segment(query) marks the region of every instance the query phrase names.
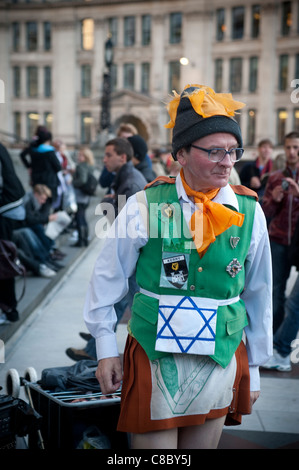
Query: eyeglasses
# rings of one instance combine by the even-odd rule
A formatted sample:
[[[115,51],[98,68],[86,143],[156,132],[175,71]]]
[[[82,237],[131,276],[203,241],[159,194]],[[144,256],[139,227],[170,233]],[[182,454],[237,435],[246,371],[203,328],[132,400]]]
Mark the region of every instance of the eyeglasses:
[[[244,148],[234,148],[230,150],[229,151],[223,148],[218,148],[206,149],[193,144],[190,146],[208,153],[208,157],[210,161],[215,162],[220,162],[225,158],[226,154],[229,154],[232,163],[234,163],[240,160],[244,152]]]

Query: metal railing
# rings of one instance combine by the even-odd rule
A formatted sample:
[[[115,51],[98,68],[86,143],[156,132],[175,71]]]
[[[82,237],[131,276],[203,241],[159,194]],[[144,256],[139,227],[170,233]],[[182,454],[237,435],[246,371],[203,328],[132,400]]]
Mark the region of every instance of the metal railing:
[[[28,139],[25,139],[20,136],[17,134],[8,132],[0,129],[0,141],[6,140],[5,141],[12,144],[16,144],[21,143],[21,144],[28,143]]]

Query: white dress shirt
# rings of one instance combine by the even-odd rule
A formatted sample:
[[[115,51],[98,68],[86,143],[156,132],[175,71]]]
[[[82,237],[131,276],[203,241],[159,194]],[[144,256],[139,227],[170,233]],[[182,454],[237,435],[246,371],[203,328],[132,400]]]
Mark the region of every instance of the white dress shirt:
[[[117,319],[113,305],[123,298],[128,291],[128,279],[134,272],[141,248],[147,243],[148,237],[147,230],[140,213],[139,207],[135,194],[128,199],[126,205],[120,213],[108,232],[101,251],[96,261],[91,279],[89,284],[84,307],[84,319],[87,327],[96,340],[97,354],[98,359],[119,356],[114,329]],[[244,300],[248,316],[248,325],[245,329],[246,341],[250,371],[250,390],[255,391],[260,390],[259,366],[266,362],[272,354],[272,279],[271,256],[267,228],[264,213],[257,202],[254,219],[251,242],[245,264],[245,285],[241,298]],[[187,223],[195,209],[195,205],[187,196],[182,184],[180,175],[176,179],[176,189]],[[228,204],[239,211],[238,199],[229,184],[219,191],[213,201],[223,204]],[[190,210],[183,210],[188,205]]]

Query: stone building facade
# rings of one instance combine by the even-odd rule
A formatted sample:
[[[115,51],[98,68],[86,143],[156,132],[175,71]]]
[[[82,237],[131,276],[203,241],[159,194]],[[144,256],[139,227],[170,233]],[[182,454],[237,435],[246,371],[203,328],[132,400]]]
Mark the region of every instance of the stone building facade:
[[[52,131],[54,136],[63,140],[70,146],[95,143],[101,130],[101,108],[105,67],[104,46],[109,34],[113,43],[113,63],[111,69],[111,124],[113,133],[121,121],[132,122],[146,139],[150,148],[165,146],[170,142],[169,132],[163,126],[169,121],[164,105],[172,89],[180,92],[186,83],[198,83],[210,86],[219,92],[232,92],[235,98],[247,104],[238,117],[241,126],[248,155],[262,138],[270,138],[279,148],[285,133],[299,128],[299,1],[261,0],[226,0],[161,0],[157,1],[131,0],[0,0],[0,137],[10,143],[31,138],[37,124],[46,124]]]

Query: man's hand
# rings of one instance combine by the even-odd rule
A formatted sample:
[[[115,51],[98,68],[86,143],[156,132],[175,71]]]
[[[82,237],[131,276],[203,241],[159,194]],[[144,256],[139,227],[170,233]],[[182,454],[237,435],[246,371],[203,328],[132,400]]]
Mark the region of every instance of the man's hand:
[[[254,189],[259,189],[261,187],[261,183],[259,178],[256,176],[252,177],[251,176],[250,183],[250,187]]]
[[[253,405],[259,397],[260,395],[260,391],[251,391],[250,394],[250,401],[251,409]]]
[[[115,200],[115,194],[113,193],[109,193],[111,194],[106,194],[102,200],[101,202],[111,202],[111,200]]]
[[[284,191],[280,184],[273,188],[272,195],[272,197],[274,201],[278,203],[281,202],[284,196]]]
[[[272,192],[272,196],[275,202],[281,202],[283,198],[285,193],[289,193],[298,198],[299,194],[299,186],[292,178],[288,177],[284,179],[289,183],[289,186],[287,190],[284,190],[281,185],[277,185],[273,190]]]
[[[288,181],[289,185],[289,191],[293,196],[298,197],[299,195],[299,187],[297,183],[291,178],[284,178]]]
[[[49,221],[53,221],[57,220],[58,215],[56,214],[58,213],[53,213],[49,215],[48,221],[51,222]]]
[[[109,394],[113,393],[118,390],[121,385],[122,377],[122,369],[121,362],[119,357],[112,357],[110,358],[106,358],[99,361],[96,373],[96,376],[100,384],[101,390],[103,394]]]

